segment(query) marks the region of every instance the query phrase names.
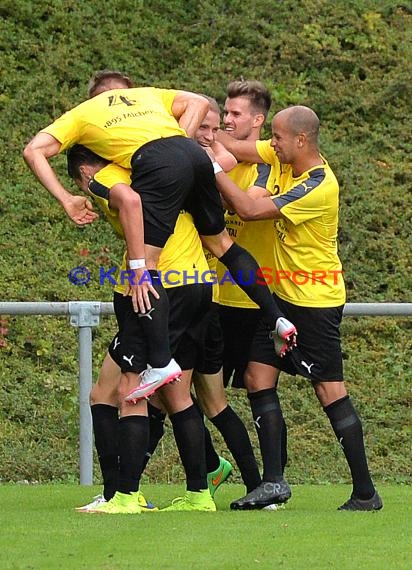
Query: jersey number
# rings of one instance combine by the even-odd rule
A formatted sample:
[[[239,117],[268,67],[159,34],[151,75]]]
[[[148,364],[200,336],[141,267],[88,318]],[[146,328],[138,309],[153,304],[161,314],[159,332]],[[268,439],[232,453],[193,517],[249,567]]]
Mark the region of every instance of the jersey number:
[[[125,96],[123,95],[118,96],[116,95],[112,95],[108,97],[109,102],[109,106],[113,106],[122,104],[126,104],[128,106],[133,106],[135,102],[136,101],[132,101]]]

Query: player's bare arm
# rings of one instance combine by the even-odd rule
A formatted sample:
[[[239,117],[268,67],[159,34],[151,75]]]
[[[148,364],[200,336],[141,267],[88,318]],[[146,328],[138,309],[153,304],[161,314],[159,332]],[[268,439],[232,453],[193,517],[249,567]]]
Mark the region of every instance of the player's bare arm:
[[[130,186],[120,183],[113,186],[110,190],[110,197],[109,201],[110,207],[119,210],[119,219],[123,229],[127,246],[128,256],[128,260],[145,260],[144,230],[142,206],[140,196]],[[149,293],[153,294],[155,298],[159,298],[158,294],[147,277],[147,269],[144,264],[142,267],[134,270],[134,277],[130,287],[134,309],[137,312],[145,313],[151,309],[151,305]]]
[[[172,111],[173,115],[178,121],[180,127],[184,129],[189,137],[193,138],[199,128],[209,109],[209,102],[203,97],[197,94],[185,91],[179,91],[174,100],[172,106]]]
[[[256,141],[252,140],[238,140],[221,130],[216,133],[216,140],[225,146],[225,148],[233,154],[238,161],[243,161],[253,163],[262,163],[264,162],[256,150]]]
[[[23,152],[23,156],[25,161],[35,176],[39,181],[60,203],[72,221],[79,225],[83,225],[93,222],[99,215],[93,211],[92,203],[86,198],[81,196],[74,196],[61,184],[48,160],[60,152],[61,146],[60,142],[52,136],[46,133],[40,132],[28,143]]]
[[[269,196],[257,197],[252,197],[247,193],[241,191],[238,187],[223,171],[216,175],[217,186],[225,201],[239,216],[242,220],[247,221],[270,219],[279,219],[283,217],[280,211]]]
[[[233,154],[225,148],[223,144],[219,143],[218,141],[214,141],[209,148],[213,151],[214,160],[218,162],[225,172],[228,172],[237,165],[237,160]]]

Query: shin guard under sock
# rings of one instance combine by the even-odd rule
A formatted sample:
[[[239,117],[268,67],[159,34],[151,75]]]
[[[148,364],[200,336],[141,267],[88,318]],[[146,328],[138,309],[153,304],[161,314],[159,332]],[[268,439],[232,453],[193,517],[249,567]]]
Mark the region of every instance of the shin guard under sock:
[[[144,471],[147,464],[152,456],[160,441],[164,434],[164,424],[166,416],[160,409],[154,406],[149,402],[148,405],[149,430],[149,442],[147,452],[146,452],[142,471]]]
[[[276,390],[272,388],[262,390],[248,394],[253,417],[259,441],[263,464],[263,481],[272,482],[277,482],[281,480],[283,476],[282,467],[282,436],[283,416],[278,396]]]
[[[192,398],[194,405],[198,412],[201,418],[204,425],[205,435],[205,447],[206,467],[207,473],[211,473],[218,469],[220,463],[220,459],[214,447],[211,435],[209,430],[204,422],[205,417],[195,397],[192,394]]]
[[[149,439],[149,419],[145,416],[126,416],[119,419],[119,481],[118,490],[123,493],[130,493],[138,490],[140,478],[144,462],[145,455],[147,451]]]
[[[184,410],[171,415],[170,418],[173,428],[175,439],[186,476],[187,491],[197,491],[207,489],[207,476],[205,454],[205,435],[204,424],[196,408],[192,405]]]
[[[91,410],[95,446],[102,474],[103,483],[104,487],[103,492],[104,497],[107,501],[111,499],[116,491],[118,486],[119,465],[118,462],[118,408],[107,404],[93,404]]]
[[[328,417],[337,438],[342,448],[352,476],[353,486],[353,493],[357,498],[366,500],[373,496],[375,489],[369,473],[365,450],[362,425],[358,415],[348,395],[324,407],[324,410]]]
[[[229,405],[217,415],[210,420],[220,432],[240,471],[242,479],[246,487],[248,492],[256,488],[261,482],[260,474],[247,429],[240,418]]]

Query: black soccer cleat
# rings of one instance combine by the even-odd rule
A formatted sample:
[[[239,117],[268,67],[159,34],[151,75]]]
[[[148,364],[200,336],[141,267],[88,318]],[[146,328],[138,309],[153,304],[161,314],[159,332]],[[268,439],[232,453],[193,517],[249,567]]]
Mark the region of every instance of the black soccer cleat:
[[[338,510],[343,511],[377,511],[382,509],[383,505],[382,501],[378,493],[375,491],[374,495],[369,499],[365,499],[367,500],[357,498],[352,495],[351,498],[338,508]]]
[[[229,504],[232,510],[245,510],[262,509],[270,505],[277,504],[286,503],[292,495],[291,490],[286,480],[283,479],[279,482],[263,482],[255,489],[242,498]]]

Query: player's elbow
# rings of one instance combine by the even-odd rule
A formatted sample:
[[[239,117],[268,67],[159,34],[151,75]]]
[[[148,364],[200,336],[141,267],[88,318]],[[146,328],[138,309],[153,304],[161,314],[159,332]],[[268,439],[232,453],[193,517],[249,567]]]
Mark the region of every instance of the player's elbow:
[[[196,100],[196,102],[200,109],[204,111],[206,115],[209,110],[210,106],[210,102],[204,97],[205,96],[199,95]]]
[[[257,219],[254,215],[254,213],[249,210],[241,210],[243,211],[238,211],[237,213],[241,220],[245,222],[250,221],[256,220]]]

